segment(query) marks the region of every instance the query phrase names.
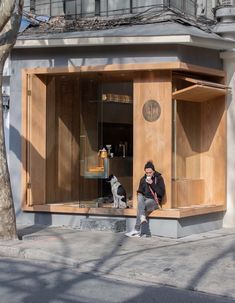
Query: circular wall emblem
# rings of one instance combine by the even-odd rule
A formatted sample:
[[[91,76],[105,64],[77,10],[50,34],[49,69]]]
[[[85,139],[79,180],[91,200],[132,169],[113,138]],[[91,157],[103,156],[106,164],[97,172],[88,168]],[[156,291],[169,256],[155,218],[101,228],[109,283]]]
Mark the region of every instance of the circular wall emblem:
[[[147,100],[143,106],[142,112],[145,120],[152,122],[158,120],[160,116],[161,112],[161,108],[159,104],[156,100]]]

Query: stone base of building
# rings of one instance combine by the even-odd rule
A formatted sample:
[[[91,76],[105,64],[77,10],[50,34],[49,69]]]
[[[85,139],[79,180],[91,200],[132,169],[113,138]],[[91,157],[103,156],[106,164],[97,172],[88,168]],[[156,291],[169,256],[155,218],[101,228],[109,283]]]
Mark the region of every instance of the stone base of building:
[[[122,232],[126,231],[126,220],[124,219],[109,218],[105,219],[95,218],[83,218],[85,219],[81,219],[80,228],[81,230],[102,231]]]
[[[180,219],[153,218],[149,218],[149,229],[152,235],[173,238],[179,238],[195,234],[201,233],[218,229],[222,228],[223,224],[223,220],[224,214],[223,212],[213,213],[204,215],[200,215],[192,217],[188,217]],[[135,218],[127,218],[127,223],[126,223],[128,231],[134,228],[135,222]]]
[[[134,227],[136,219],[135,217],[110,217],[75,215],[50,214],[48,213],[37,213],[33,214],[28,214],[27,219],[23,223],[18,219],[18,224],[31,225],[60,226],[85,230],[109,231],[114,232],[123,232],[132,230]],[[149,229],[152,235],[173,238],[179,238],[191,235],[219,229],[223,227],[223,222],[224,212],[217,212],[213,213],[178,219],[170,218],[149,218]]]

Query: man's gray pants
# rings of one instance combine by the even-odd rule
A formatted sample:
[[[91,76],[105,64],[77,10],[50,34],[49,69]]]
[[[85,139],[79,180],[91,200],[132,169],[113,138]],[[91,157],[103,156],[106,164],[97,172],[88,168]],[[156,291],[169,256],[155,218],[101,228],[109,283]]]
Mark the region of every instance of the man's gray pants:
[[[147,217],[151,212],[157,209],[158,209],[158,207],[154,199],[148,198],[147,198],[141,194],[138,194],[137,197],[137,204],[138,202],[137,209],[137,215],[136,219],[135,230],[140,231],[141,229],[141,234],[150,234],[149,225],[148,223],[142,224],[141,226],[141,216],[143,215]]]

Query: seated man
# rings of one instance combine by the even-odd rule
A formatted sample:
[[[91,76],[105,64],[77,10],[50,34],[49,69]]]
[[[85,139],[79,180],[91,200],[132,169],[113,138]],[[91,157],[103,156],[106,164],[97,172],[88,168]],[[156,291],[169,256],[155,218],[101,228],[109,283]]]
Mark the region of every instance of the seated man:
[[[141,237],[141,225],[147,222],[147,216],[153,211],[161,207],[161,203],[165,193],[165,186],[163,178],[160,173],[156,171],[152,161],[148,161],[144,167],[145,174],[140,180],[139,187],[137,191],[137,201],[138,205],[136,222],[134,230],[125,234],[126,236],[131,237]]]

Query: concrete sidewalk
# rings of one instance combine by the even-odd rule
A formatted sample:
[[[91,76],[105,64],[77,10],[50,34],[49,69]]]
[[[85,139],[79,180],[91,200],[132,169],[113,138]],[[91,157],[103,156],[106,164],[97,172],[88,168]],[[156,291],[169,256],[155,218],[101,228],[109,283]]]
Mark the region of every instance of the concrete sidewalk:
[[[223,296],[227,296],[235,299],[235,229],[223,229],[178,239],[172,239],[156,237],[148,238],[128,238],[122,233],[83,231],[65,228],[54,228],[38,226],[18,227],[19,235],[22,239],[21,241],[0,241],[0,256],[49,261],[76,267],[85,272],[95,272],[106,276],[111,275],[121,279],[139,280],[209,293]]]

